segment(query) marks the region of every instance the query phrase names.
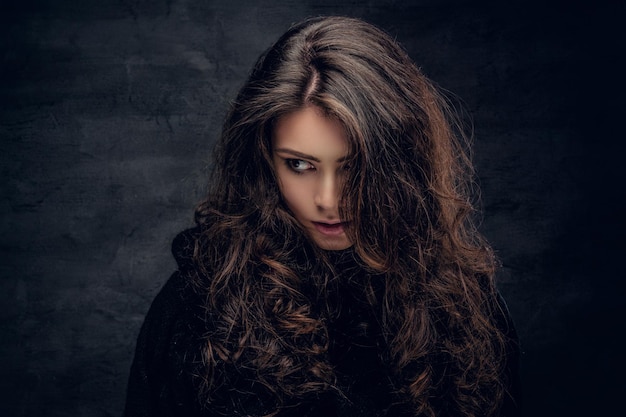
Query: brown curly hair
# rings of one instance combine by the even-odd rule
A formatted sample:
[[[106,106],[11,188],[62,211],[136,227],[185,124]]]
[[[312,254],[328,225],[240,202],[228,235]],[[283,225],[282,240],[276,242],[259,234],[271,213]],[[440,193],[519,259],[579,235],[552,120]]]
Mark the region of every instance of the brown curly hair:
[[[280,117],[313,104],[343,124],[349,143],[349,172],[341,194],[340,217],[354,219],[347,232],[357,259],[367,273],[385,280],[381,322],[388,349],[387,355],[397,377],[401,394],[418,416],[485,416],[497,414],[507,383],[502,380],[506,340],[498,325],[493,252],[473,226],[472,171],[461,122],[449,100],[424,76],[401,47],[388,34],[361,20],[341,17],[311,18],[292,27],[262,55],[230,108],[216,152],[214,181],[206,200],[199,204],[195,216],[202,233],[196,244],[195,258],[202,273],[198,275],[197,287],[206,297],[207,316],[214,325],[206,340],[203,356],[206,372],[202,376],[202,393],[208,398],[216,384],[214,372],[219,363],[229,363],[240,369],[251,369],[258,382],[266,388],[276,407],[308,394],[335,389],[334,372],[325,355],[329,344],[323,305],[332,267],[325,252],[313,246],[281,199],[272,163],[271,137],[274,124]]]

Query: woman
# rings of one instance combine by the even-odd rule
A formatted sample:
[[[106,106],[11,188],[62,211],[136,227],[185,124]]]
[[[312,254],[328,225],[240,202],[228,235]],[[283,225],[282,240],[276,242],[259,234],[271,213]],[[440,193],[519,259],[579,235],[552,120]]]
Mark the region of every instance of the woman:
[[[212,190],[196,211],[197,227],[178,236],[172,247],[180,267],[157,296],[141,329],[128,389],[126,416],[266,415],[329,416],[510,416],[519,414],[516,369],[518,354],[515,331],[494,284],[495,263],[492,251],[472,226],[469,196],[471,165],[462,148],[463,136],[448,104],[394,40],[382,31],[357,19],[333,17],[309,19],[291,28],[258,61],[226,118],[218,148]]]

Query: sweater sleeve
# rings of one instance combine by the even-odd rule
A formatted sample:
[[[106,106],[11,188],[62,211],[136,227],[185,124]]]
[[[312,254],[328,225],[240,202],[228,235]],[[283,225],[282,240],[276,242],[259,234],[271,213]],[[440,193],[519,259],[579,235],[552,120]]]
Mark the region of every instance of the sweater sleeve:
[[[160,291],[152,303],[140,331],[128,382],[126,403],[124,413],[124,417],[192,416],[193,399],[188,398],[191,391],[183,373],[177,365],[177,336],[185,307],[182,291],[184,280],[181,273],[175,272]]]

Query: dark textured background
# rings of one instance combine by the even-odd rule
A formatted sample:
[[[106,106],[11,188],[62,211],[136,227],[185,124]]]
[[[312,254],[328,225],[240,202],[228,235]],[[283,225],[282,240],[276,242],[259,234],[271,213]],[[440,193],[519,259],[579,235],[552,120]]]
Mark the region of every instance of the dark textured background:
[[[153,296],[175,268],[168,245],[178,231],[192,224],[192,207],[203,192],[211,149],[226,108],[258,55],[296,20],[317,14],[343,14],[365,18],[395,35],[429,76],[463,98],[474,118],[476,129],[475,151],[484,208],[483,229],[504,262],[499,284],[517,322],[525,351],[524,376],[528,416],[605,415],[626,396],[623,349],[624,317],[624,181],[622,155],[624,104],[624,2],[529,1],[318,1],[82,0],[2,2],[0,14],[0,135],[1,141],[0,326],[0,416],[113,416],[121,414],[127,375],[139,326]]]

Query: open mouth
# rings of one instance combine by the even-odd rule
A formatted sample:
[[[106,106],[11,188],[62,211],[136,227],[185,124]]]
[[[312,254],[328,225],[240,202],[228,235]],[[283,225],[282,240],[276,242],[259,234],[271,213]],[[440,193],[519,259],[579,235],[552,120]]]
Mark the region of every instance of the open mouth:
[[[322,222],[312,222],[318,232],[325,235],[330,236],[334,236],[341,235],[344,231],[344,227],[348,224],[345,222],[328,223]]]

